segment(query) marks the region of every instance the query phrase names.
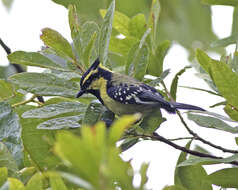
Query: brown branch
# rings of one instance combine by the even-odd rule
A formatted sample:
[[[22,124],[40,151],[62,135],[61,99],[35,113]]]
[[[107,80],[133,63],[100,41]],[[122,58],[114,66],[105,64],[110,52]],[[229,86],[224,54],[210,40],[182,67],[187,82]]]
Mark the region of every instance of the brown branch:
[[[223,157],[219,157],[215,156],[209,154],[196,151],[192,150],[186,148],[176,144],[163,137],[156,133],[151,134],[153,135],[140,134],[128,132],[126,134],[130,136],[141,138],[144,138],[159,141],[169,145],[176,149],[180,150],[189,154],[200,157],[212,158],[215,159],[223,159]],[[231,161],[233,162],[229,162],[229,164],[237,165],[238,167],[238,162],[236,161]]]
[[[181,115],[181,114],[178,110],[176,111],[182,123],[190,134],[195,137],[195,140],[198,140],[212,147],[220,150],[224,152],[233,153],[237,154],[238,152],[237,150],[226,149],[226,148],[216,145],[211,142],[206,140],[201,137],[196,133],[191,130],[188,126],[187,124]]]

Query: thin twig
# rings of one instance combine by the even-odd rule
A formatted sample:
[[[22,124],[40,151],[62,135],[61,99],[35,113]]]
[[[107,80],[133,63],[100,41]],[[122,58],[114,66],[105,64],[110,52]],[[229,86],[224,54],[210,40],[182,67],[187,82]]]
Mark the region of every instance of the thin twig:
[[[24,105],[31,102],[34,102],[34,99],[38,96],[34,95],[30,98],[30,99],[22,101],[23,102],[19,102],[17,103],[12,105],[13,108],[18,107],[16,106]]]
[[[186,140],[192,140],[196,138],[193,137],[182,137],[178,138],[168,139],[169,141],[173,141]]]
[[[194,132],[190,129],[185,121],[181,115],[181,114],[177,109],[176,113],[177,111],[177,114],[179,117],[182,123],[190,134],[193,136],[194,136],[195,140],[198,140],[212,147],[223,151],[224,152],[232,153],[236,153],[237,155],[238,151],[236,150],[226,149],[226,148],[216,145],[211,142],[206,140],[201,137],[196,133]]]
[[[191,150],[176,144],[161,136],[156,133],[155,133],[152,135],[140,134],[127,132],[126,134],[130,136],[141,138],[144,138],[159,141],[169,145],[176,149],[180,150],[189,154],[200,157],[203,157],[217,159],[223,159],[223,157],[219,157],[211,155],[206,153],[202,153],[197,151]],[[229,164],[237,165],[238,167],[238,162],[236,161],[231,161],[233,162],[229,162]]]

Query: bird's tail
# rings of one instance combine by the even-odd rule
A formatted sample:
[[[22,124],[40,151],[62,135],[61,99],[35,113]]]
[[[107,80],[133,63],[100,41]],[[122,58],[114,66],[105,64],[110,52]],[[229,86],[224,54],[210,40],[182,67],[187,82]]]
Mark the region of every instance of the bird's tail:
[[[205,110],[204,109],[197,106],[192,105],[188,104],[181,103],[175,102],[170,102],[173,108],[174,107],[176,109],[183,109],[188,110],[192,110],[207,111]]]

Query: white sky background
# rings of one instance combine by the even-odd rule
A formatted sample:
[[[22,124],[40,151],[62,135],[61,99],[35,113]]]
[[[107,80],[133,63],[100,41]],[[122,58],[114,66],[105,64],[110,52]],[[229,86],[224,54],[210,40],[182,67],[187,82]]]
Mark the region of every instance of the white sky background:
[[[30,51],[38,51],[43,44],[39,38],[42,28],[48,27],[56,30],[70,41],[70,30],[68,24],[68,14],[65,8],[56,4],[49,0],[15,0],[12,8],[9,13],[0,2],[0,36],[5,43],[11,48],[12,52],[17,50]],[[132,163],[136,171],[142,162],[150,162],[148,188],[155,190],[160,190],[166,185],[172,185],[175,166],[177,160],[180,152],[169,146],[160,142],[154,142],[146,141],[138,144],[122,155],[127,160],[132,158]],[[204,108],[208,110],[223,114],[221,107],[210,109],[209,106],[218,102],[223,99],[204,93],[182,88],[178,88],[178,94],[177,101],[196,105]],[[212,20],[215,33],[221,38],[229,36],[231,29],[233,7],[215,6],[211,8],[213,15]],[[174,75],[176,73],[186,65],[190,65],[187,59],[188,54],[184,48],[175,44],[170,50],[165,59],[164,69],[171,68],[171,73],[165,83],[169,86]],[[237,148],[233,137],[227,133],[205,128],[197,127],[194,123],[187,121],[192,129],[206,139],[228,148]],[[189,136],[176,115],[169,115],[163,111],[164,116],[169,120],[163,123],[158,133],[165,137],[172,138]],[[205,82],[195,76],[195,71],[191,69],[179,78],[179,85],[190,86],[201,88],[209,89]],[[8,63],[5,52],[0,47],[0,65],[7,65]],[[206,168],[209,173],[218,169],[218,167],[210,166]],[[221,152],[211,149],[214,154],[222,156]],[[227,51],[231,52],[234,51],[234,46],[230,46]],[[186,142],[175,142],[182,145]],[[138,180],[135,180],[135,184],[138,184]]]

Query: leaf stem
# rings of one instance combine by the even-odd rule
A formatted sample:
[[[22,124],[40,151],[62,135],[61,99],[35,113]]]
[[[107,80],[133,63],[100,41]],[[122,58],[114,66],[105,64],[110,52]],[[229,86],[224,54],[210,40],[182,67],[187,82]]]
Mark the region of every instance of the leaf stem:
[[[14,108],[18,106],[26,104],[30,102],[35,102],[35,100],[34,100],[37,96],[38,95],[33,95],[30,99],[22,101],[23,102],[19,102],[17,103],[12,105],[13,109]]]

